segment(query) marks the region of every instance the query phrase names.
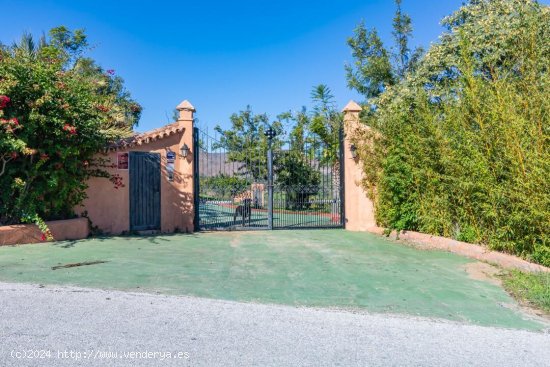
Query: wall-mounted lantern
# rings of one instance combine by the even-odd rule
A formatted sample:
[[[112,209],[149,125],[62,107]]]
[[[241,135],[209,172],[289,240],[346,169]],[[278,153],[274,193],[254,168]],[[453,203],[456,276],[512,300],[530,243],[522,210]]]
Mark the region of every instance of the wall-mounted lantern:
[[[190,152],[190,148],[184,143],[180,150],[180,153],[183,158],[187,158]]]
[[[271,126],[264,132],[264,135],[270,140],[272,140],[276,135],[275,129],[274,131]]]
[[[353,144],[351,144],[350,149],[351,155],[353,159],[356,159],[358,154],[357,153],[357,147]]]

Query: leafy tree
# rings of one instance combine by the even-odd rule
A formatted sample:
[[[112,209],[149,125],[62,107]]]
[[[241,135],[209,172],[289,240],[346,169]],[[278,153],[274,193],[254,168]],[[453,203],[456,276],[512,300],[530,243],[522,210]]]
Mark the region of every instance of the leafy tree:
[[[223,130],[219,125],[215,127],[215,131],[220,134],[220,141],[213,147],[226,149],[229,162],[234,162],[243,163],[239,169],[239,173],[244,176],[249,176],[255,181],[264,181],[267,177],[267,160],[268,140],[264,132],[271,126],[277,134],[273,141],[273,147],[276,149],[282,146],[283,127],[280,121],[276,121],[270,124],[267,114],[255,114],[249,106],[244,110],[234,114],[230,117],[231,125],[231,129]]]
[[[0,101],[0,155],[0,223],[16,223],[22,221],[38,222],[44,231],[43,219],[61,219],[73,216],[73,208],[84,199],[87,178],[93,175],[107,176],[100,166],[95,165],[94,155],[110,141],[128,135],[139,119],[141,108],[123,88],[123,81],[110,70],[104,71],[90,59],[83,57],[87,46],[86,35],[81,31],[72,32],[63,27],[51,29],[49,39],[43,36],[37,44],[30,35],[24,35],[18,44],[0,47]]]
[[[386,49],[381,40],[376,29],[366,29],[364,23],[360,23],[354,31],[354,36],[348,39],[348,44],[352,50],[353,65],[346,65],[348,87],[357,91],[372,103],[372,99],[379,97],[388,88],[397,83],[405,77],[407,73],[415,69],[423,53],[422,47],[411,51],[409,44],[412,34],[412,25],[411,18],[403,12],[401,6],[402,0],[396,0],[396,12],[393,21],[393,33],[395,46],[391,48],[391,52]]]
[[[222,173],[209,177],[201,177],[200,185],[205,190],[201,190],[208,195],[215,195],[216,199],[228,199],[249,189],[251,182],[245,178],[237,176],[233,176]]]
[[[324,146],[323,153],[323,162],[332,165],[339,166],[339,157],[340,137],[343,121],[343,115],[336,108],[336,103],[332,92],[328,86],[321,84],[313,88],[311,94],[311,98],[313,102],[313,112],[309,129],[314,135],[320,139]]]
[[[395,61],[394,68],[394,73],[399,79],[403,79],[408,71],[412,71],[418,63],[424,51],[423,49],[419,47],[414,50],[410,50],[409,42],[412,37],[412,22],[410,16],[403,12],[401,5],[403,0],[395,0],[396,6],[396,12],[393,21],[393,30],[392,34],[394,38],[395,44],[394,57]]]
[[[277,119],[284,121],[289,130],[289,139],[286,145],[277,151],[274,158],[275,176],[275,184],[285,193],[283,204],[286,209],[297,210],[308,209],[310,206],[309,201],[310,197],[315,195],[319,192],[320,174],[316,167],[322,157],[319,153],[319,143],[313,135],[311,131],[311,117],[304,106],[300,111],[294,113],[288,112],[279,115]]]
[[[320,163],[331,166],[332,199],[337,199],[340,195],[341,176],[340,157],[341,131],[343,127],[343,114],[336,109],[336,105],[333,94],[328,86],[322,84],[313,88],[311,95],[313,103],[313,114],[311,118],[310,130],[314,135],[320,139],[322,148],[322,158]],[[336,201],[331,212],[335,212],[338,210]]]
[[[275,184],[286,193],[284,204],[287,209],[303,209],[307,207],[309,197],[316,194],[319,189],[320,175],[312,165],[313,158],[307,148],[311,146],[311,133],[309,129],[311,125],[311,119],[305,109],[295,114],[288,112],[280,114],[275,121],[270,124],[267,115],[263,114],[259,115],[253,113],[248,106],[247,109],[231,116],[231,129],[225,130],[217,125],[216,130],[220,135],[220,141],[213,148],[222,147],[227,151],[228,161],[242,163],[238,173],[257,182],[264,182],[267,178],[267,160],[268,142],[264,133],[270,125],[277,133],[272,143],[274,154],[274,174]],[[291,130],[287,135],[285,127]]]
[[[280,189],[286,193],[284,200],[285,209],[301,210],[310,208],[309,198],[319,193],[320,173],[315,167],[305,152],[299,148],[300,147],[295,145],[290,149],[286,150],[279,153],[275,162],[276,184]]]
[[[354,31],[355,35],[348,39],[348,44],[351,48],[354,61],[353,65],[346,65],[348,88],[356,90],[368,100],[377,97],[388,87],[395,84],[390,57],[379,36],[375,29],[369,30],[366,29],[364,23],[360,23]]]

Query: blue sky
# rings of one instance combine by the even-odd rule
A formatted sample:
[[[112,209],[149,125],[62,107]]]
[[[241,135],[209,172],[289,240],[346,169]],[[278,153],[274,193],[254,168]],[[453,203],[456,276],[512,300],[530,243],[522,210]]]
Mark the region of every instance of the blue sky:
[[[90,53],[105,69],[113,69],[125,79],[127,88],[144,109],[138,130],[142,131],[158,127],[169,122],[174,107],[185,98],[195,105],[201,127],[227,126],[229,116],[250,104],[255,112],[267,112],[272,119],[280,112],[308,106],[311,87],[324,82],[332,89],[341,108],[349,99],[361,99],[346,87],[344,64],[352,59],[345,41],[362,18],[368,27],[377,27],[387,45],[391,38],[391,25],[394,9],[393,0],[239,1],[112,1],[34,0],[16,1],[0,0],[0,8],[6,14],[11,14],[9,22],[4,22],[0,35],[0,42],[11,43],[25,31],[38,35],[55,26],[64,25],[72,29],[84,27],[94,48]],[[446,0],[432,1],[404,0],[404,8],[412,17],[415,30],[414,43],[428,46],[442,31],[439,21],[461,5],[462,0]]]

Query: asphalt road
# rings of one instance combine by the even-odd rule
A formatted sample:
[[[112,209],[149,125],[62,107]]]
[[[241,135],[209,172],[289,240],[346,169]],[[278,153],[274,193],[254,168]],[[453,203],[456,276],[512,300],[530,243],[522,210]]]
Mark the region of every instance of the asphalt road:
[[[0,283],[0,366],[193,366],[500,366],[550,366],[550,334],[475,326],[442,321],[388,315],[240,303],[196,298],[132,293],[64,287],[43,287],[29,285]]]

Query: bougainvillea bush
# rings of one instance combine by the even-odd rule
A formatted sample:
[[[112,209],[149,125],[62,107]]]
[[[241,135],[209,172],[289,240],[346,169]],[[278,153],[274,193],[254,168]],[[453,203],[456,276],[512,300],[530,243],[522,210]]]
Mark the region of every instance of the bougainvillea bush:
[[[94,159],[94,155],[110,141],[130,134],[140,115],[141,108],[124,89],[122,80],[112,70],[104,71],[90,59],[83,56],[87,48],[86,35],[81,31],[72,32],[63,27],[51,29],[48,39],[44,38],[36,44],[30,35],[23,36],[20,43],[9,46],[0,46],[0,224],[31,222],[39,224],[45,235],[49,236],[43,220],[64,219],[73,217],[73,208],[85,198],[86,180],[91,176],[109,176]]]

